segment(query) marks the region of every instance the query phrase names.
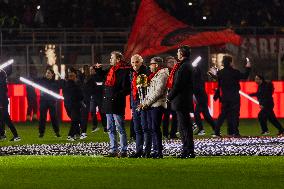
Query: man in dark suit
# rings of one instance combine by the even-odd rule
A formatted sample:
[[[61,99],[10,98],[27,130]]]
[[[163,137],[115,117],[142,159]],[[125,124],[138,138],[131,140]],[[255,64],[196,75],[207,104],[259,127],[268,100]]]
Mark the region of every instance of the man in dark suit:
[[[110,71],[109,69],[104,85],[103,98],[103,112],[106,113],[107,121],[107,129],[109,134],[110,142],[110,151],[107,157],[114,157],[118,156],[117,134],[116,129],[118,129],[120,137],[120,142],[121,150],[119,156],[122,157],[127,157],[127,138],[124,123],[124,119],[126,103],[126,97],[130,92],[130,80],[129,76],[131,67],[123,61],[123,55],[119,52],[115,51],[111,53],[110,63],[111,65]]]
[[[255,81],[258,85],[258,89],[256,93],[253,93],[249,95],[252,96],[256,96],[259,102],[260,107],[261,109],[258,115],[258,119],[260,123],[262,131],[261,134],[264,135],[268,135],[269,133],[267,125],[267,120],[268,120],[279,130],[278,135],[282,135],[284,134],[284,130],[282,126],[278,120],[277,119],[273,110],[274,106],[273,95],[274,91],[274,87],[272,83],[270,82],[265,81],[264,77],[260,75],[256,75],[255,77]]]
[[[203,126],[200,114],[201,113],[203,114],[204,118],[211,126],[213,131],[214,131],[215,127],[215,123],[212,117],[209,112],[208,105],[208,98],[207,94],[205,90],[205,80],[199,64],[195,66],[193,66],[193,87],[194,95],[196,100],[196,104],[194,114],[195,121],[197,125],[198,129],[196,135],[205,135],[205,131]]]
[[[249,75],[251,66],[249,60],[245,67],[245,72],[243,73],[238,70],[233,68],[233,62],[231,56],[224,56],[222,61],[224,68],[217,72],[218,86],[218,91],[220,91],[220,100],[222,104],[221,114],[219,116],[217,120],[215,131],[215,136],[220,136],[220,127],[223,123],[226,118],[228,122],[228,134],[234,137],[238,137],[240,136],[238,128],[239,124],[240,106],[240,96],[239,92],[240,88],[240,84],[239,83],[241,79],[247,79]]]
[[[170,90],[168,96],[168,100],[171,101],[172,108],[177,114],[178,127],[179,129],[183,146],[182,147],[182,153],[176,157],[181,158],[195,158],[194,149],[193,134],[192,125],[189,112],[193,112],[193,91],[192,72],[192,67],[190,63],[190,47],[186,46],[183,46],[178,49],[177,56],[180,62],[175,65],[170,74],[167,84],[167,88]]]

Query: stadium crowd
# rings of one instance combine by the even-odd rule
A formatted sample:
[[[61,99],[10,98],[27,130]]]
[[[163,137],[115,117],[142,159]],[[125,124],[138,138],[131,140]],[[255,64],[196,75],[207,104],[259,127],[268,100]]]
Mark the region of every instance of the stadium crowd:
[[[56,1],[38,0],[34,1],[24,0],[0,0],[0,28],[16,28],[20,27],[33,28],[72,28],[105,27],[128,27],[132,25],[140,2],[139,0],[120,0],[119,2],[114,0],[68,0]],[[284,2],[279,0],[265,0],[261,1],[255,0],[248,1],[244,0],[182,0],[178,1],[166,0],[155,0],[158,4],[172,15],[182,21],[191,26],[240,26],[244,27],[251,26],[265,27],[276,26],[282,26],[284,21],[284,14],[282,10],[284,9]]]

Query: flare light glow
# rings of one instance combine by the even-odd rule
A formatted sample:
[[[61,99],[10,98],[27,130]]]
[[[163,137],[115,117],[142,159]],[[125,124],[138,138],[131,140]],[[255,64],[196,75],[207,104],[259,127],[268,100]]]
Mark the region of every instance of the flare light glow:
[[[35,88],[40,90],[41,91],[42,91],[58,99],[60,99],[64,100],[64,97],[52,91],[37,84],[29,80],[22,77],[20,77],[20,81],[21,81],[29,85],[30,85]]]

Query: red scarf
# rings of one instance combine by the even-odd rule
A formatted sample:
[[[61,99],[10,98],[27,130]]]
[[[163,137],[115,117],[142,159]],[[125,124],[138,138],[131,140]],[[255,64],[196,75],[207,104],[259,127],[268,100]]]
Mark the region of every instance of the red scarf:
[[[132,91],[133,99],[136,100],[137,98],[137,87],[136,82],[138,74],[136,71],[133,71],[132,80]]]
[[[176,72],[179,68],[181,64],[182,63],[176,63],[171,71],[167,81],[166,87],[169,89],[172,89],[173,87],[174,77]]]
[[[156,72],[151,73],[148,77],[148,83],[150,83],[151,79],[155,76],[157,72],[161,70],[161,68],[158,68]]]
[[[114,86],[116,80],[116,76],[115,74],[118,69],[122,69],[129,68],[129,67],[125,65],[125,62],[120,61],[122,62],[117,63],[116,65],[111,67],[107,75],[105,83],[105,86]]]

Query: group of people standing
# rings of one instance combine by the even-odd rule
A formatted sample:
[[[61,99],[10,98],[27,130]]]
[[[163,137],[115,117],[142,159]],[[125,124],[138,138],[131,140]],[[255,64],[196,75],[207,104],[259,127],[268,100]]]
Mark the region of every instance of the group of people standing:
[[[96,112],[96,108],[98,107],[102,121],[103,126],[106,133],[106,118],[104,113],[102,113],[102,86],[96,84],[101,82],[102,77],[100,76],[99,69],[96,71],[94,67],[90,67],[86,64],[81,70],[77,70],[70,66],[67,70],[67,78],[62,78],[58,80],[55,80],[55,74],[52,68],[48,67],[46,71],[45,77],[37,80],[37,83],[46,88],[58,93],[61,88],[63,92],[64,101],[64,105],[66,112],[68,116],[71,120],[71,126],[68,135],[67,140],[72,141],[76,140],[76,137],[83,139],[87,137],[87,126],[89,117],[89,113],[91,113],[93,118],[93,126],[92,131],[98,130],[98,124]],[[44,135],[47,111],[49,110],[52,125],[56,136],[61,137],[59,133],[57,109],[57,99],[41,91],[40,96],[40,107],[39,130],[39,136],[41,139]]]
[[[110,61],[112,66],[109,71],[106,77],[103,100],[103,105],[107,118],[107,125],[110,141],[110,148],[109,157],[127,157],[127,142],[124,122],[125,100],[127,95],[130,94],[134,129],[136,137],[136,152],[128,157],[137,158],[143,157],[148,158],[163,158],[163,153],[162,134],[160,126],[162,121],[162,117],[169,104],[171,109],[176,112],[178,126],[183,146],[182,153],[177,157],[182,158],[195,158],[194,149],[192,125],[189,112],[193,112],[193,76],[192,78],[193,69],[190,63],[190,48],[186,46],[178,48],[178,62],[173,66],[171,70],[164,66],[162,57],[153,57],[150,61],[149,69],[147,69],[142,57],[136,54],[131,57],[131,66],[123,61],[123,55],[119,52],[112,52]],[[144,80],[146,75],[147,88],[143,90],[137,80]],[[120,144],[121,148],[120,153],[118,149],[116,129],[118,129],[120,137]]]
[[[226,118],[228,123],[228,134],[233,137],[239,137],[240,94],[239,93],[240,87],[239,80],[248,78],[251,68],[250,61],[246,64],[244,74],[233,67],[232,56],[223,56],[223,69],[218,71],[216,75],[209,74],[218,81],[218,87],[214,96],[215,100],[219,98],[222,105],[221,113],[215,123],[209,112],[208,105],[208,99],[205,89],[205,80],[199,65],[192,65],[190,46],[180,46],[177,51],[177,59],[168,56],[165,60],[157,56],[150,59],[149,69],[140,55],[136,54],[131,57],[131,64],[125,62],[122,53],[115,51],[111,53],[109,69],[103,71],[101,63],[91,66],[85,65],[80,71],[71,67],[67,68],[67,77],[55,81],[55,74],[52,68],[48,67],[43,78],[35,80],[41,85],[55,92],[63,91],[65,109],[71,120],[71,126],[66,140],[73,141],[79,136],[81,140],[87,137],[87,125],[90,111],[93,116],[93,131],[97,131],[96,107],[98,107],[102,120],[104,131],[108,132],[110,143],[109,157],[154,158],[163,158],[162,132],[160,126],[163,120],[168,124],[170,113],[174,122],[170,134],[167,127],[163,128],[163,133],[171,138],[177,138],[176,134],[178,127],[182,145],[181,153],[176,158],[194,158],[193,122],[190,114],[193,113],[198,130],[196,134],[201,135],[205,134],[200,115],[202,113],[205,119],[211,126],[215,137],[221,137],[220,128]],[[261,75],[257,75],[255,81],[259,86],[257,92],[250,95],[258,97],[261,109],[259,119],[263,134],[268,134],[267,120],[271,121],[279,131],[279,135],[284,134],[284,129],[277,120],[273,111],[274,105],[272,95],[274,90],[272,83],[266,82]],[[57,109],[57,99],[41,91],[40,99],[39,138],[44,137],[47,114],[49,109],[51,121],[56,137],[60,137]],[[1,89],[0,96],[0,135],[1,139],[5,138],[4,128],[5,122],[14,134],[12,141],[19,141],[20,139],[8,113],[7,78],[6,71],[0,70],[0,85]],[[132,154],[128,154],[127,137],[124,120],[126,104],[126,97],[130,94],[133,127],[135,134],[136,151]],[[117,133],[119,134],[120,150],[118,146]],[[98,85],[98,81],[103,84]]]

